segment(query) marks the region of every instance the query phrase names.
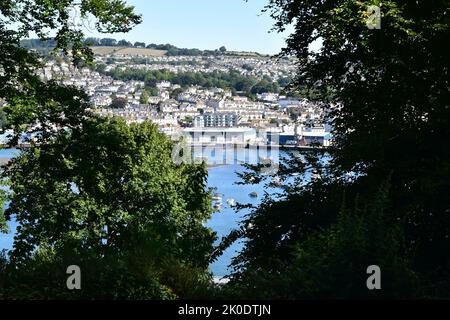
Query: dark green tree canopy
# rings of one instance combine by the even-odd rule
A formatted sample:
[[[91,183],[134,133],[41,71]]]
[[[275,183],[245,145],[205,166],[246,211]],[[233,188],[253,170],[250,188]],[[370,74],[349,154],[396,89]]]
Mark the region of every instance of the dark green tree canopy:
[[[131,42],[128,41],[123,39],[123,40],[118,41],[117,44],[117,45],[121,46],[125,46],[129,47],[133,46]],[[102,44],[104,43],[102,40]]]
[[[208,218],[211,211],[206,188],[206,168],[195,166],[176,167],[171,161],[172,143],[152,124],[128,125],[119,118],[105,119],[91,117],[82,122],[81,126],[60,134],[51,144],[29,149],[13,160],[5,173],[11,181],[11,203],[6,212],[6,217],[15,216],[19,226],[12,256],[18,260],[31,255],[38,246],[56,247],[81,243],[84,248],[103,254],[129,249],[133,246],[133,239],[143,232],[160,242],[161,246],[177,255],[182,254],[184,260],[207,267],[208,256],[195,254],[194,242],[201,243],[201,238],[213,236],[201,224]]]
[[[109,107],[112,108],[117,109],[121,109],[125,108],[128,103],[128,101],[126,98],[120,97],[113,97],[112,101]]]
[[[135,42],[134,45],[134,47],[146,48],[146,44],[143,42]]]
[[[9,188],[0,194],[2,202],[9,200],[9,206],[0,219],[0,229],[5,232],[5,222],[14,219],[18,224],[13,247],[8,256],[0,254],[0,298],[34,299],[63,298],[93,298],[164,299],[195,295],[199,287],[208,287],[210,279],[208,268],[215,234],[203,225],[211,213],[210,195],[206,187],[207,168],[197,165],[175,165],[171,158],[173,143],[151,123],[128,125],[123,119],[98,117],[92,113],[89,98],[82,90],[39,78],[35,73],[45,62],[39,54],[21,46],[21,40],[35,32],[43,41],[48,39],[47,29],[57,33],[52,42],[55,54],[71,56],[76,67],[92,61],[92,53],[84,39],[80,23],[87,19],[95,19],[96,28],[102,32],[128,32],[141,18],[133,13],[133,8],[121,0],[41,1],[21,0],[0,2],[0,99],[5,117],[2,129],[13,129],[13,136],[9,144],[16,147],[19,137],[23,137],[30,146],[2,168],[1,179]],[[85,287],[81,292],[67,292],[65,268],[76,263],[82,268]]]
[[[278,178],[285,183],[282,193],[266,198],[243,222],[240,230],[234,232],[223,242],[225,246],[238,237],[247,239],[245,248],[234,261],[233,283],[239,292],[242,288],[249,295],[278,294],[282,297],[364,297],[368,292],[346,291],[335,283],[336,279],[327,275],[340,273],[347,287],[357,289],[361,284],[357,274],[351,276],[347,271],[350,265],[363,271],[366,261],[384,263],[383,267],[394,271],[386,281],[393,283],[399,279],[394,273],[409,274],[404,283],[383,294],[405,297],[413,291],[400,289],[410,288],[416,276],[422,280],[418,295],[448,296],[450,285],[448,280],[450,256],[450,223],[448,194],[450,177],[450,150],[447,146],[450,134],[449,77],[450,47],[444,45],[450,37],[450,10],[448,1],[437,1],[270,0],[265,9],[276,20],[275,29],[283,32],[289,24],[295,30],[288,38],[284,54],[298,57],[298,70],[291,87],[314,94],[309,98],[332,103],[326,107],[327,116],[325,120],[333,126],[333,145],[324,157],[320,152],[292,156],[281,163]],[[359,244],[369,244],[373,233],[381,234],[379,246],[395,238],[392,249],[398,251],[390,257],[363,249]],[[369,5],[379,6],[381,13],[381,29],[367,28]],[[265,179],[270,185],[272,177],[260,174],[259,167],[249,166],[252,170],[242,176],[246,182],[256,183]],[[342,208],[353,208],[362,230],[341,221]],[[355,250],[350,254],[341,240],[351,239],[352,233],[364,237],[352,245]],[[373,198],[386,183],[390,186],[382,192],[383,205]],[[322,43],[319,51],[312,51],[310,46],[315,40]],[[343,253],[339,256],[330,253],[328,247]],[[302,173],[293,178],[291,173]],[[373,219],[373,209],[378,217]],[[336,229],[340,233],[335,239]]]

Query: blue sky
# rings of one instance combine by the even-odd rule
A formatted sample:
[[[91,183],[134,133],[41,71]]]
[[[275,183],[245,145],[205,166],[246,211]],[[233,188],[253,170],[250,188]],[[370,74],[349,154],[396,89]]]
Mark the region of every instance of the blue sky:
[[[169,43],[179,47],[206,49],[216,49],[223,45],[229,50],[257,51],[261,53],[272,54],[278,53],[283,46],[288,33],[280,34],[273,32],[269,33],[274,23],[268,13],[261,14],[261,10],[268,1],[264,0],[250,0],[246,2],[242,0],[126,0],[129,4],[135,6],[135,12],[142,14],[143,22],[127,34],[105,35],[86,31],[86,36],[112,37],[118,39],[124,38],[132,42],[141,41],[148,43]]]

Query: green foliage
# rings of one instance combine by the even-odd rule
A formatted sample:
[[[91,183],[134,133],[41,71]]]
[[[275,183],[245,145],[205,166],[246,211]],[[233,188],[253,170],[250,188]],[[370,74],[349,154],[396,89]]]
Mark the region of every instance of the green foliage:
[[[7,233],[9,230],[4,213],[4,209],[7,201],[8,201],[8,193],[6,189],[5,190],[6,184],[3,180],[0,184],[0,234],[3,233]]]
[[[242,64],[242,68],[248,71],[253,71],[254,67],[249,64],[244,64],[243,66]]]
[[[190,116],[187,116],[181,121],[183,126],[189,127],[193,125],[193,123],[194,119]]]
[[[149,96],[147,92],[147,91],[144,90],[141,95],[140,98],[140,104],[147,104],[149,101]]]
[[[258,269],[250,268],[235,274],[235,278],[224,291],[228,294],[236,294],[242,297],[254,297],[262,299],[337,298],[397,298],[414,297],[418,295],[417,288],[419,283],[417,277],[411,269],[411,264],[405,246],[405,241],[400,224],[392,221],[385,213],[388,194],[388,185],[384,185],[372,199],[361,199],[356,196],[354,203],[349,203],[354,207],[347,207],[345,200],[337,216],[337,221],[326,227],[308,232],[302,241],[291,241],[298,236],[286,234],[286,238],[277,249],[286,253],[286,260],[277,254],[266,259],[267,263],[257,263]],[[366,270],[369,265],[379,265],[382,273],[382,290],[369,291],[366,286],[367,275]],[[250,250],[246,249],[244,254],[248,254]]]
[[[338,104],[327,110],[328,120],[333,126],[334,144],[326,157],[316,151],[287,159],[276,176],[286,183],[281,194],[267,197],[259,207],[255,208],[239,229],[225,239],[224,246],[237,238],[247,238],[246,247],[234,261],[233,286],[237,291],[244,290],[249,296],[308,297],[387,297],[406,298],[412,295],[448,298],[450,290],[449,274],[450,224],[448,193],[450,189],[450,155],[446,136],[450,136],[449,92],[447,83],[450,52],[443,44],[450,34],[448,1],[335,1],[269,0],[266,9],[276,21],[275,27],[282,32],[287,25],[293,24],[293,33],[287,40],[286,54],[293,54],[299,59],[297,75],[292,86],[304,95],[320,101],[331,101]],[[389,287],[374,295],[364,290],[365,268],[370,264],[378,264],[389,281],[383,283]],[[371,3],[381,7],[381,29],[369,29],[367,25],[367,7]],[[273,177],[261,174],[259,166],[248,166],[253,170],[241,176],[248,182],[259,182]],[[315,52],[309,50],[310,43],[318,39],[322,40],[323,46]],[[373,196],[387,180],[390,186],[377,197]],[[340,205],[345,194],[345,206]]]
[[[82,19],[89,13],[97,17],[96,28],[103,33],[115,33],[120,32],[125,33],[131,30],[134,25],[141,22],[141,17],[134,13],[134,7],[128,6],[124,0],[82,0],[80,10]]]
[[[158,283],[158,274],[149,268],[145,270],[140,270],[133,265],[138,261],[130,261],[128,257],[118,256],[99,259],[95,257],[89,252],[69,255],[63,252],[56,252],[46,249],[40,249],[32,258],[16,270],[13,265],[9,264],[5,255],[3,259],[3,271],[0,277],[0,297],[11,299],[44,300],[43,299],[159,299],[172,299],[177,296],[168,288]],[[67,279],[66,268],[75,262],[78,264],[81,270],[82,282],[82,290],[69,291],[66,287],[65,279]]]
[[[183,72],[175,73],[162,70],[155,70],[147,71],[140,69],[132,69],[128,68],[124,70],[118,68],[106,73],[116,79],[123,80],[134,80],[145,81],[148,87],[154,87],[158,81],[169,81],[173,84],[177,84],[183,87],[197,85],[208,88],[215,87],[226,89],[232,89],[236,91],[244,91],[248,96],[266,92],[273,92],[278,93],[280,89],[279,85],[268,78],[260,80],[256,77],[244,76],[234,70],[227,72],[221,72],[215,71],[211,73],[189,72]]]
[[[109,104],[109,108],[116,109],[122,109],[126,107],[128,103],[128,100],[125,98],[120,97],[116,97],[114,96],[110,105]]]
[[[0,130],[1,130],[7,125],[7,121],[5,111],[4,113],[3,107],[0,107]]]
[[[118,41],[117,44],[118,46],[122,46],[131,47],[133,46],[132,43],[123,39],[123,40]],[[102,38],[100,41],[100,44],[104,44],[105,42]],[[111,46],[114,42],[109,42]]]
[[[150,44],[146,46],[148,47],[147,48],[151,49],[167,51],[166,55],[171,56],[191,56],[212,55],[216,55],[219,53],[214,51],[209,50],[191,49],[183,48],[179,48],[173,45],[169,44]]]
[[[107,66],[106,65],[106,64],[101,63],[96,65],[94,70],[97,72],[102,73],[104,73]]]
[[[211,213],[210,196],[206,189],[206,167],[194,165],[175,165],[171,160],[172,142],[149,123],[128,125],[122,119],[97,117],[88,111],[91,105],[85,93],[73,87],[62,86],[54,81],[43,82],[34,72],[43,64],[40,55],[28,49],[21,40],[34,31],[42,40],[48,40],[46,30],[54,30],[57,36],[47,45],[67,55],[71,51],[75,66],[92,61],[92,54],[81,33],[71,21],[70,10],[80,10],[82,20],[91,15],[97,19],[96,27],[102,32],[126,32],[141,19],[121,0],[107,1],[103,0],[59,1],[5,0],[0,5],[0,96],[6,119],[2,129],[13,129],[13,135],[9,145],[16,146],[20,136],[30,145],[2,169],[1,178],[9,187],[8,193],[2,189],[0,196],[2,204],[9,199],[9,207],[1,214],[0,227],[4,232],[5,221],[16,220],[18,224],[13,250],[0,256],[0,298],[29,299],[90,299],[94,298],[121,299],[171,299],[179,297],[195,298],[208,288],[211,279],[208,269],[215,234],[203,225]],[[82,290],[73,292],[66,289],[66,267],[76,264],[82,268]]]
[[[170,96],[176,99],[184,90],[181,88],[175,88],[177,89],[173,89],[170,94]]]
[[[158,96],[159,92],[158,88],[154,87],[145,87],[145,90],[149,96]]]
[[[3,175],[10,180],[11,202],[6,212],[7,219],[14,216],[19,225],[15,239],[14,248],[10,253],[12,268],[12,286],[24,277],[15,275],[14,267],[19,265],[20,272],[27,272],[27,266],[37,269],[35,282],[24,285],[23,290],[47,286],[43,283],[47,278],[38,274],[49,268],[60,268],[53,281],[49,297],[58,297],[57,293],[64,289],[63,264],[70,260],[74,264],[83,266],[88,278],[99,279],[99,286],[86,291],[84,296],[119,298],[122,287],[114,282],[129,273],[130,279],[129,290],[149,290],[158,283],[157,279],[166,282],[159,284],[178,296],[186,296],[196,287],[185,287],[171,281],[174,277],[165,266],[169,264],[206,279],[208,275],[207,271],[214,234],[202,224],[209,218],[211,205],[206,186],[206,168],[192,165],[176,166],[171,161],[172,144],[153,124],[147,123],[129,126],[121,119],[106,119],[91,117],[81,122],[81,127],[61,132],[52,143],[24,150],[21,155],[14,159]],[[40,251],[56,253],[45,263],[40,260]],[[115,289],[108,294],[108,280]],[[149,288],[145,283],[151,280]],[[142,298],[148,298],[144,291]],[[136,298],[131,292],[129,298]],[[137,281],[134,287],[133,278]]]
[[[146,48],[146,44],[143,42],[135,42],[134,47]]]
[[[276,93],[280,92],[280,89],[277,82],[272,82],[270,78],[265,78],[260,81],[253,86],[250,91],[253,95],[259,94],[267,92],[272,92]]]

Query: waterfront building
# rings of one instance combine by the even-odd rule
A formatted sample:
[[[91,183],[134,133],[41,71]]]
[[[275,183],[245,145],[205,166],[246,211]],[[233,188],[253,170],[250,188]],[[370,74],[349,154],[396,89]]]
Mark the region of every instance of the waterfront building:
[[[329,129],[325,126],[315,126],[313,127],[301,127],[299,131],[299,140],[300,144],[305,145],[318,144],[322,146],[327,147],[331,145],[332,136]]]
[[[190,140],[194,144],[198,143],[201,144],[228,144],[226,143],[235,144],[244,144],[257,142],[257,134],[255,129],[247,127],[229,128],[219,128],[205,127],[201,128],[200,127],[196,128],[186,128],[183,130],[185,134]]]
[[[205,113],[194,118],[194,127],[237,127],[241,120],[239,115],[235,113]]]

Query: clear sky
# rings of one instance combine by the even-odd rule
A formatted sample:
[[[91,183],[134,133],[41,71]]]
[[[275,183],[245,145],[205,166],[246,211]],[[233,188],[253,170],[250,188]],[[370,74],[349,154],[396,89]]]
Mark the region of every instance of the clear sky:
[[[255,51],[267,54],[274,54],[279,52],[284,45],[288,33],[280,34],[274,31],[269,33],[274,23],[268,13],[261,14],[261,10],[268,1],[263,0],[210,0],[126,0],[129,4],[135,6],[135,12],[142,14],[143,22],[127,34],[104,35],[86,30],[86,37],[111,37],[119,40],[123,38],[132,42],[141,41],[147,43],[165,44],[169,43],[181,48],[218,49],[222,44],[229,50]]]

